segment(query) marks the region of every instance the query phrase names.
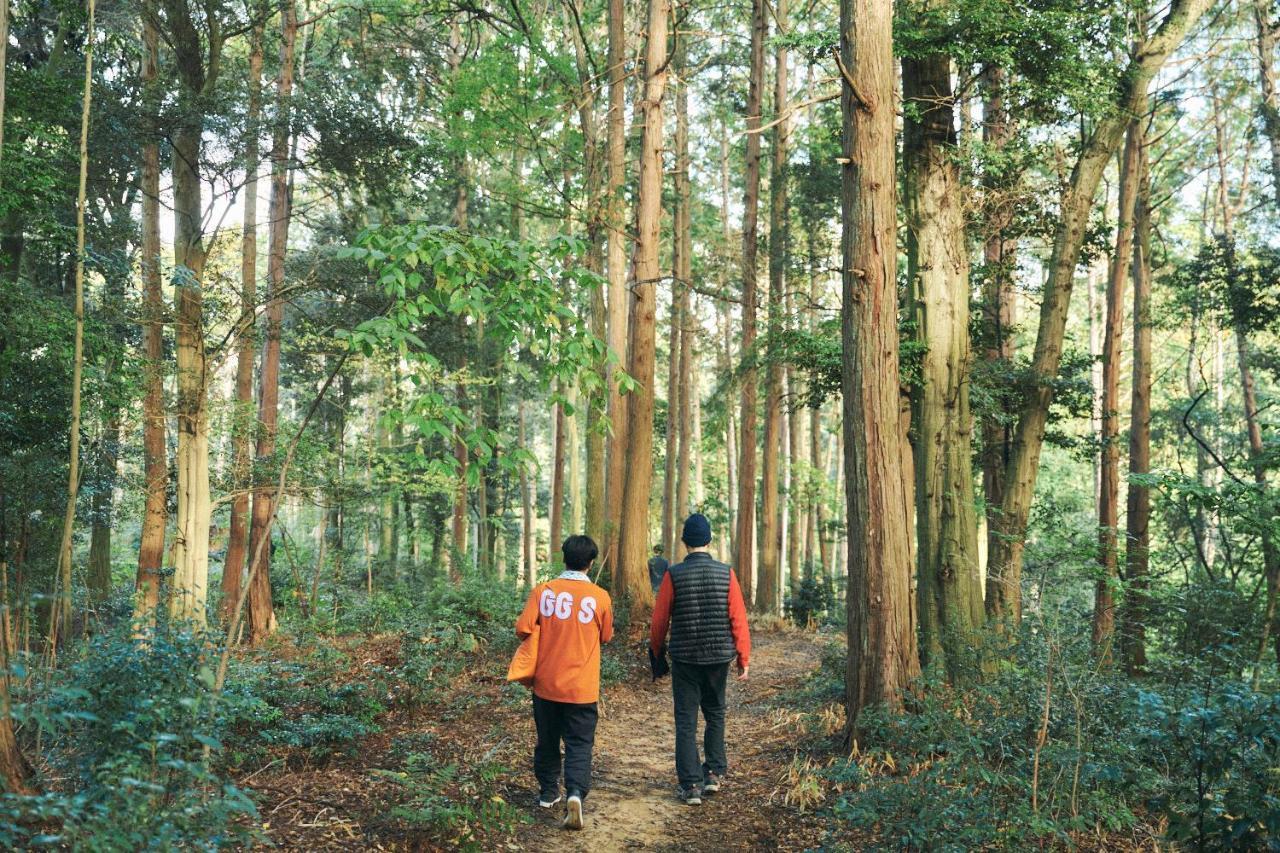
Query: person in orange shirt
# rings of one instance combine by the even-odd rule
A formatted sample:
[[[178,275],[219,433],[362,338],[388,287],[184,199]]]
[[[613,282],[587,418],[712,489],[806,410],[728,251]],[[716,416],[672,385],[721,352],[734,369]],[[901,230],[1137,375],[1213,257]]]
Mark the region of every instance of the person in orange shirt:
[[[610,594],[590,581],[587,572],[599,554],[597,544],[587,536],[575,535],[565,540],[562,546],[565,569],[557,578],[534,587],[515,627],[521,641],[539,628],[537,657],[532,688],[537,741],[533,759],[534,772],[540,787],[539,806],[549,809],[559,802],[562,770],[568,799],[563,825],[571,829],[583,828],[583,802],[590,788],[591,762],[599,701],[601,645],[613,636],[613,615]]]

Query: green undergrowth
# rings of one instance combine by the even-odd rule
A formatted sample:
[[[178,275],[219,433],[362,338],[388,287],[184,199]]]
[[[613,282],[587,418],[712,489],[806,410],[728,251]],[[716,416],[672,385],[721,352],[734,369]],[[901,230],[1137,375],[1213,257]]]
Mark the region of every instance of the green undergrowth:
[[[263,648],[234,654],[223,694],[214,703],[212,689],[221,640],[162,622],[143,644],[124,621],[65,652],[59,670],[28,673],[15,666],[15,715],[23,748],[39,767],[42,794],[34,797],[0,796],[0,848],[68,847],[81,850],[212,849],[261,841],[254,793],[234,781],[274,765],[284,769],[321,765],[341,766],[376,781],[373,828],[424,842],[473,847],[492,833],[507,831],[519,814],[501,799],[497,781],[509,772],[487,756],[467,757],[415,727],[417,720],[445,723],[474,716],[488,701],[483,684],[511,708],[528,702],[527,690],[504,682],[506,664],[517,644],[513,626],[526,594],[512,585],[477,575],[427,591],[398,588],[356,600],[325,621],[284,611],[280,635]],[[619,643],[603,657],[606,683],[626,678],[631,668]],[[392,749],[370,752],[368,743],[394,722],[398,727]]]
[[[818,770],[834,821],[871,833],[890,848],[939,850],[1073,848],[1087,838],[1106,838],[1109,845],[1149,846],[1153,840],[1201,850],[1280,850],[1280,693],[1256,691],[1239,680],[1188,667],[1180,681],[1133,681],[1097,666],[1088,653],[1087,638],[1077,646],[1053,645],[1052,676],[1047,678],[1050,643],[1029,632],[1017,647],[1012,660],[982,682],[962,690],[936,684],[922,685],[905,714],[870,708],[860,716],[857,746]],[[805,691],[810,708],[840,701],[843,684],[843,656],[834,645]]]

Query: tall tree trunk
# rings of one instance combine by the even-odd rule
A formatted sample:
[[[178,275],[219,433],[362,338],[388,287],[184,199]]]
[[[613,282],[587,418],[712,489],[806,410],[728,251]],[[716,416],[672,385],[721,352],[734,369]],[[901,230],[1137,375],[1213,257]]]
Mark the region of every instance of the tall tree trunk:
[[[33,782],[34,770],[19,747],[13,725],[11,694],[10,660],[12,652],[11,637],[8,630],[8,596],[0,604],[4,609],[5,629],[0,635],[0,782],[7,793],[22,796],[36,794],[36,789]],[[8,566],[4,559],[0,559],[0,568],[7,576]],[[0,4],[7,6],[7,0],[0,0]],[[4,85],[0,82],[0,93]],[[4,545],[0,539],[0,549]]]
[[[787,191],[786,180],[789,122],[785,117],[787,108],[787,49],[780,45],[775,56],[774,99],[775,124],[773,129],[771,149],[769,241],[769,318],[762,467],[760,532],[761,536],[760,571],[757,604],[760,612],[777,613],[780,609],[782,523],[779,501],[780,467],[783,451],[782,366],[778,358],[777,338],[781,334],[785,301]],[[787,20],[787,0],[775,0],[774,10],[780,35],[784,34]]]
[[[619,556],[618,546],[626,472],[629,399],[622,394],[617,373],[628,361],[628,314],[625,245],[625,209],[623,190],[626,179],[625,112],[625,0],[607,0],[609,100],[607,118],[607,186],[606,190],[607,246],[607,340],[609,348],[617,359],[617,364],[607,368],[608,410],[611,431],[607,449],[604,538],[601,544],[604,564],[611,575],[615,575]]]
[[[588,195],[586,267],[597,275],[604,272],[603,242],[606,231],[607,200],[596,110],[596,92],[595,65],[588,61],[587,46],[579,29],[574,27],[575,56],[579,79],[578,113],[584,153],[584,184]],[[591,393],[586,405],[586,457],[585,532],[604,548],[606,451],[606,437],[599,427],[606,414],[610,369],[607,363],[601,365],[602,388]],[[608,337],[607,313],[603,283],[595,282],[590,287],[590,329],[602,341]],[[575,531],[582,530],[583,520],[577,517],[578,498],[573,498]],[[577,465],[577,456],[573,454],[571,465]],[[578,484],[578,473],[572,479]],[[574,0],[576,16],[578,0]]]
[[[1103,115],[1084,139],[1060,204],[1061,214],[1054,234],[1031,369],[1033,375],[1041,378],[1020,409],[1011,458],[1006,468],[1004,500],[997,521],[988,571],[996,576],[989,588],[996,595],[987,602],[987,616],[1002,628],[1017,626],[1021,618],[1021,571],[1027,524],[1053,389],[1050,379],[1058,373],[1075,271],[1083,244],[1095,194],[1107,164],[1119,146],[1132,116],[1142,111],[1150,81],[1207,8],[1210,0],[1174,0],[1154,36],[1139,43],[1121,74],[1115,107]]]
[[[1129,449],[1129,474],[1126,510],[1126,579],[1129,587],[1123,604],[1121,630],[1125,667],[1130,676],[1144,673],[1147,663],[1145,629],[1148,605],[1150,488],[1137,480],[1151,471],[1150,433],[1151,419],[1152,348],[1150,305],[1151,272],[1150,263],[1150,244],[1152,228],[1151,191],[1146,149],[1143,143],[1138,150],[1138,185],[1135,205],[1132,273],[1133,281],[1133,354]]]
[[[1109,270],[1106,304],[1106,326],[1102,356],[1103,380],[1101,436],[1101,472],[1098,502],[1099,536],[1099,577],[1096,587],[1092,629],[1093,649],[1100,663],[1106,665],[1112,661],[1115,626],[1115,587],[1118,577],[1118,548],[1117,543],[1120,458],[1119,412],[1120,396],[1119,382],[1125,314],[1124,306],[1126,277],[1130,274],[1133,251],[1133,227],[1138,186],[1140,150],[1143,144],[1140,119],[1130,122],[1120,168],[1116,243]]]
[[[50,655],[56,654],[59,632],[64,642],[69,639],[72,625],[72,563],[73,533],[79,484],[79,463],[83,364],[85,261],[89,123],[90,119],[95,37],[95,2],[89,0],[83,83],[79,152],[79,178],[76,208],[77,241],[76,245],[74,313],[75,318],[73,368],[70,410],[68,488],[59,555],[58,590],[50,620]],[[7,706],[4,715],[5,725],[0,727],[0,735],[7,729],[10,718]],[[0,757],[8,757],[9,752],[0,740]]]
[[[636,280],[633,287],[628,372],[637,385],[628,406],[627,473],[623,490],[623,511],[619,536],[619,570],[616,576],[618,590],[633,606],[632,617],[638,624],[654,602],[646,567],[649,537],[649,509],[653,471],[651,459],[653,436],[656,298],[657,284],[662,275],[659,254],[663,176],[663,101],[668,71],[667,43],[670,0],[649,0],[642,105],[644,120],[640,154],[635,257]]]
[[[119,407],[111,400],[104,404],[102,435],[96,462],[95,490],[93,496],[92,520],[88,566],[88,583],[91,601],[95,604],[101,604],[110,596],[112,581],[112,565],[111,561],[114,495],[121,430]],[[114,370],[114,364],[107,369]]]
[[[749,83],[746,116],[745,181],[742,244],[742,330],[739,349],[741,358],[749,364],[741,373],[740,425],[738,439],[739,454],[735,568],[745,601],[750,607],[754,588],[756,535],[755,528],[756,496],[758,372],[754,366],[755,354],[757,295],[758,212],[760,183],[760,132],[764,79],[764,42],[766,37],[765,0],[752,0]]]
[[[661,542],[668,559],[675,559],[681,518],[678,506],[677,478],[687,478],[687,471],[677,465],[681,446],[681,428],[686,418],[687,393],[683,383],[687,367],[681,363],[683,335],[682,329],[686,323],[687,289],[690,283],[683,274],[686,256],[692,251],[681,224],[689,202],[686,171],[688,139],[686,60],[687,38],[681,34],[677,23],[672,34],[672,66],[674,70],[676,126],[673,179],[672,273],[667,392],[668,405]]]
[[[892,0],[841,0],[839,62],[842,78],[842,358],[844,461],[848,515],[847,657],[846,688],[848,738],[857,737],[859,712],[875,704],[900,709],[907,688],[919,674],[912,589],[911,490],[903,475],[904,448],[900,425],[896,266],[895,151],[895,108],[892,48]]]
[[[730,523],[725,525],[724,538],[732,563],[737,564],[737,540],[734,522],[738,517],[737,509],[738,481],[736,468],[739,457],[737,443],[737,429],[732,406],[726,404],[724,445],[726,478],[725,484]],[[720,319],[722,344],[720,348],[718,360],[720,373],[725,376],[730,375],[732,370],[732,361],[730,341],[730,328],[732,323],[727,306],[722,303]]]
[[[257,420],[253,396],[253,376],[256,330],[257,227],[258,173],[260,166],[260,125],[261,118],[264,24],[258,23],[252,28],[250,42],[247,115],[247,135],[245,143],[245,175],[241,253],[241,314],[239,322],[235,390],[236,399],[233,472],[233,486],[237,492],[231,504],[229,533],[221,585],[222,592],[221,613],[223,621],[229,623],[239,599],[247,554],[254,433]]]
[[[534,512],[534,493],[527,465],[522,463],[520,475],[520,485],[522,509],[522,526],[521,530],[523,581],[530,590],[536,583]],[[518,405],[518,441],[523,449],[528,451],[525,408],[525,403],[522,399]]]
[[[689,76],[692,72],[687,63],[687,37],[676,35],[675,66],[679,84],[676,90],[675,185],[675,204],[673,220],[673,245],[680,247],[675,254],[674,281],[679,297],[678,363],[677,386],[677,426],[678,440],[677,479],[673,528],[675,542],[669,556],[672,561],[683,558],[685,551],[678,532],[690,512],[691,479],[696,480],[702,453],[693,453],[689,444],[694,439],[696,412],[699,403],[693,367],[693,330],[698,327],[691,310],[692,264],[693,251],[689,140]]]
[[[565,415],[567,471],[568,528],[576,534],[584,532],[584,500],[581,464],[582,449],[581,445],[580,418],[581,413],[579,406],[580,396],[577,384],[569,388],[567,396],[574,415]]]
[[[274,456],[278,429],[281,333],[285,263],[291,214],[289,175],[291,112],[297,30],[296,3],[292,0],[282,0],[280,63],[277,84],[277,113],[271,152],[272,169],[269,220],[268,279],[271,291],[266,313],[266,332],[260,371],[258,459]],[[270,539],[274,505],[282,496],[276,494],[272,484],[264,484],[255,489],[249,547],[253,561],[249,575],[249,635],[251,644],[258,645],[276,630],[270,579],[270,543],[258,544]]]
[[[1280,88],[1277,84],[1276,60],[1277,44],[1280,40],[1280,19],[1272,20],[1276,12],[1274,0],[1253,0],[1253,12],[1257,30],[1255,46],[1258,53],[1261,96],[1259,108],[1262,114],[1263,128],[1269,142],[1274,196],[1276,205],[1280,208]]]
[[[171,0],[163,0],[170,32],[165,40],[174,46],[174,60],[180,83],[178,101],[180,121],[173,135],[172,179],[175,220],[174,231],[175,276],[174,284],[177,387],[176,411],[177,419],[177,506],[174,545],[174,570],[168,608],[172,618],[202,627],[205,623],[210,522],[209,437],[208,387],[210,380],[203,330],[203,304],[206,255],[203,239],[202,140],[208,95],[214,90],[220,65],[222,29],[215,24],[208,27],[208,45],[186,35],[197,30],[192,9]]]
[[[1000,370],[1011,370],[1016,354],[1017,297],[1014,288],[1014,271],[1016,267],[1016,241],[1007,234],[1013,218],[1012,204],[1000,202],[988,207],[987,233],[983,248],[984,281],[983,292],[985,344],[982,356],[988,366]],[[1013,429],[1008,412],[1001,412],[1005,417],[990,416],[982,420],[982,480],[987,522],[987,555],[994,553],[998,531],[997,517],[1004,498],[1004,474],[1011,456]],[[996,65],[984,70],[983,143],[993,151],[1003,151],[1013,139],[1014,124],[1004,102],[1006,72]],[[1000,581],[999,574],[987,572],[985,602],[1000,601],[1000,593],[995,587]],[[1001,188],[997,179],[987,182],[987,192],[997,196]]]
[[[165,309],[162,295],[159,186],[160,172],[158,132],[152,123],[158,121],[159,95],[157,83],[159,38],[149,13],[143,13],[143,34],[142,82],[147,110],[147,135],[142,147],[141,191],[141,274],[144,288],[142,333],[144,358],[143,441],[144,475],[146,491],[139,550],[134,618],[140,624],[151,624],[159,599],[160,572],[163,564],[167,510],[168,467],[162,366]]]
[[[461,566],[457,564],[467,552],[468,509],[468,490],[467,483],[469,456],[468,450],[460,430],[455,428],[454,433],[453,450],[458,480],[454,497],[451,532],[453,549],[449,559],[449,572],[451,580],[457,582],[461,576]],[[463,152],[458,155],[457,170],[457,183],[453,216],[453,226],[460,230],[468,229],[470,176],[467,154]],[[451,79],[458,79],[463,58],[463,49],[461,29],[456,19],[450,23],[449,60]],[[465,410],[468,405],[465,384],[457,383],[458,406]],[[465,323],[459,323],[459,336],[465,338],[466,332]],[[461,115],[454,115],[455,120],[462,121]],[[465,369],[465,358],[460,366]],[[518,239],[518,235],[513,234],[513,239]]]
[[[971,451],[973,423],[969,405],[969,268],[955,131],[950,56],[940,53],[902,60],[902,82],[906,113],[903,153],[909,292],[917,342],[922,350],[919,384],[911,390],[914,427],[915,514],[918,543],[917,584],[921,663],[942,673],[954,684],[972,672],[975,636],[985,617],[979,563]]]
[[[549,562],[554,570],[561,565],[563,556],[559,549],[562,539],[564,496],[564,476],[566,444],[566,418],[563,406],[558,404],[554,407],[553,426],[554,432],[551,474],[550,505],[548,513],[549,529],[548,545],[549,549]]]
[[[668,410],[666,429],[661,528],[661,544],[667,556],[673,554],[674,538],[673,531],[676,513],[675,500],[679,442],[678,421],[682,416],[679,405],[680,349],[680,330],[683,320],[680,314],[682,284],[679,280],[678,269],[681,249],[680,239],[677,234],[673,242],[673,270],[668,347],[669,351],[667,385],[666,389]]]

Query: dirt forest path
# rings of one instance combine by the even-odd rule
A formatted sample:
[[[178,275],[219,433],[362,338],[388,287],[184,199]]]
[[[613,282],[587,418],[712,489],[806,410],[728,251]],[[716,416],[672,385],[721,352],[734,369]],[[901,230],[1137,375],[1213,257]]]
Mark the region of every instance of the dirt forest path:
[[[820,647],[811,633],[789,631],[772,633],[754,631],[750,680],[744,684],[731,678],[728,690],[727,748],[730,768],[723,792],[705,798],[701,806],[689,806],[677,800],[673,756],[674,730],[669,677],[655,683],[625,684],[606,691],[596,739],[593,788],[587,800],[586,827],[580,832],[565,831],[559,825],[562,809],[539,810],[534,823],[522,830],[513,849],[591,851],[634,850],[710,850],[801,849],[816,841],[817,826],[783,805],[779,788],[791,760],[796,716],[785,701],[819,663]]]

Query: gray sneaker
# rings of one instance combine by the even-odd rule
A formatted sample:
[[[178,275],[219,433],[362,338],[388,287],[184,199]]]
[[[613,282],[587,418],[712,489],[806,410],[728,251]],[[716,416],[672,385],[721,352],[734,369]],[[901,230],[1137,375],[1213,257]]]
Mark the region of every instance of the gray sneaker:
[[[678,792],[678,796],[686,805],[700,805],[702,801],[700,789],[694,786],[690,788],[681,788]]]
[[[703,794],[712,794],[720,791],[722,781],[721,777],[714,773],[708,772],[706,775],[706,780],[701,788]]]

